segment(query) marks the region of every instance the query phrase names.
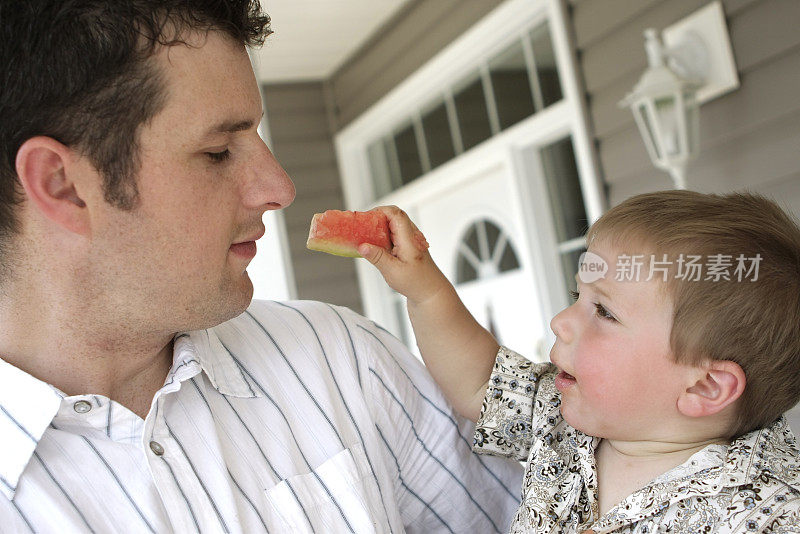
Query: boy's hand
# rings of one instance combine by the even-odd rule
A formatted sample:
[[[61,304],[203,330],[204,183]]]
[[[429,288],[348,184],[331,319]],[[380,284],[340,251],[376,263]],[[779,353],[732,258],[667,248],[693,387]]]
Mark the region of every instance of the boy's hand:
[[[375,265],[391,288],[407,297],[410,304],[415,305],[426,300],[450,284],[433,261],[428,251],[429,245],[421,231],[417,228],[404,211],[395,206],[383,206],[375,208],[387,215],[393,246],[391,251],[366,243],[359,245],[358,253]]]
[[[419,349],[427,368],[455,409],[464,416],[476,421],[480,413],[486,384],[490,377],[498,345],[493,336],[474,319],[459,297],[455,289],[434,263],[428,251],[428,244],[422,234],[403,211],[394,206],[375,208],[387,215],[393,246],[391,251],[373,245],[363,244],[358,247],[358,252],[376,266],[391,287],[408,298],[408,313]]]

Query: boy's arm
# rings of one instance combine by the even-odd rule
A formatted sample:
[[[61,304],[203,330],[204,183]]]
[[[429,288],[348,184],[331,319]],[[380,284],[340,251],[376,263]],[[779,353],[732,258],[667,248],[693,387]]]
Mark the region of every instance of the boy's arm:
[[[494,337],[475,320],[459,298],[454,288],[434,263],[427,250],[428,245],[421,233],[402,210],[394,206],[376,208],[387,214],[394,249],[390,251],[366,243],[359,247],[359,253],[376,266],[390,286],[408,298],[408,311],[419,349],[429,371],[455,409],[462,415],[474,421],[478,419],[486,387],[499,346]]]

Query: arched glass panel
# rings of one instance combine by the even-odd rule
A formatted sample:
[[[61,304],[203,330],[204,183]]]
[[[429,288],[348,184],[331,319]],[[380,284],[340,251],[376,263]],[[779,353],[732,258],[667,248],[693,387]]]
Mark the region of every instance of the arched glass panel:
[[[487,219],[480,219],[470,226],[459,243],[457,251],[456,270],[456,285],[480,279],[488,279],[508,271],[514,270],[520,267],[517,254],[510,238],[499,226]]]

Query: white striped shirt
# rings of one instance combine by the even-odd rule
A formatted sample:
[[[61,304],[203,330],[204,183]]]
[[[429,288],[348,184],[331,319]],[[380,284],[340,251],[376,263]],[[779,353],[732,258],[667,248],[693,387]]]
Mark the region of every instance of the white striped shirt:
[[[100,395],[69,396],[0,360],[0,485],[0,522],[3,532],[401,532],[452,532],[477,533],[505,531],[518,504],[522,470],[514,461],[476,456],[470,452],[473,424],[455,416],[423,366],[391,335],[349,310],[320,303],[299,301],[290,303],[254,302],[246,313],[215,328],[176,335],[173,366],[144,420],[121,405]]]

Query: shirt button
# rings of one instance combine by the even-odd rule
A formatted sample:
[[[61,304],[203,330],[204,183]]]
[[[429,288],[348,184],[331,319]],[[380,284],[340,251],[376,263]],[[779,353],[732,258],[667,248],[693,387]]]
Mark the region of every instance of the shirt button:
[[[149,445],[153,453],[159,456],[163,455],[164,451],[164,449],[161,444],[155,441],[150,441]]]
[[[76,413],[83,414],[88,412],[92,409],[92,405],[89,402],[82,400],[76,402],[73,406]]]

